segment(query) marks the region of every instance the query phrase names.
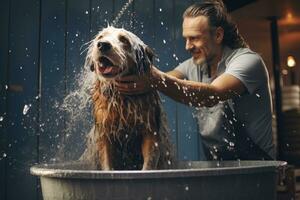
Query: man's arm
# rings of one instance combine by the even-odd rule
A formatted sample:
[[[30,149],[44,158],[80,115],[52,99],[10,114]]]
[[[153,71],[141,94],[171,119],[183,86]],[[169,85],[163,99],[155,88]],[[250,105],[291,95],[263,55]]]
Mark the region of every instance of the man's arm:
[[[219,102],[219,101],[223,101],[242,94],[247,91],[244,85],[238,78],[226,73],[221,75],[217,78],[210,84],[203,83],[194,81],[182,80],[171,75],[171,73],[164,73],[155,68],[152,69],[151,83],[161,92],[179,102],[192,106],[196,107],[205,106],[213,106]]]
[[[180,71],[176,70],[172,70],[172,71],[167,72],[167,74],[177,78],[180,79],[184,79],[184,73],[183,75]]]
[[[123,94],[130,95],[134,95],[143,94],[153,89],[153,85],[149,82],[149,76],[145,75],[143,76],[131,75],[133,76],[128,76],[122,77],[116,80],[115,84],[119,91],[120,92]],[[171,76],[175,77],[179,79],[183,79],[185,76],[180,71],[176,70],[173,70],[166,73],[167,74]]]

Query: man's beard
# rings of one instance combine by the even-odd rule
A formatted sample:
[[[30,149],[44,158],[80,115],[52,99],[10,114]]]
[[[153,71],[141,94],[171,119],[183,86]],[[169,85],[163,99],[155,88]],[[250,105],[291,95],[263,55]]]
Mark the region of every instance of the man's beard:
[[[199,57],[197,58],[193,57],[193,60],[194,64],[198,65],[205,64],[209,64],[209,66],[212,62],[213,58],[213,56],[207,56],[205,57]]]
[[[193,57],[193,61],[195,65],[200,65],[207,62],[206,60],[207,59],[203,57],[197,58]]]
[[[199,65],[206,63],[209,64],[211,63],[214,57],[213,55],[206,54],[206,52],[202,51],[200,51],[201,55],[200,53],[201,56],[195,57],[193,56],[193,60],[194,64]],[[195,53],[197,53],[197,50],[195,49],[191,49],[190,52],[193,55]]]

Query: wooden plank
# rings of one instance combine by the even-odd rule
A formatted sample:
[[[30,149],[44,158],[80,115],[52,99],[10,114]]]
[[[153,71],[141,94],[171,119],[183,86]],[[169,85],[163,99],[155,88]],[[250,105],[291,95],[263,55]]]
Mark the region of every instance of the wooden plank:
[[[194,111],[194,109],[188,106],[178,103],[178,145],[179,159],[186,160],[199,160],[197,159],[203,160],[203,153],[200,138],[196,121],[192,114]],[[185,41],[182,35],[182,15],[185,10],[192,2],[183,1],[175,0],[175,7],[174,24],[175,46],[176,64],[178,64],[191,57],[191,56],[185,49]]]
[[[40,118],[41,120],[39,128],[40,135],[39,139],[39,162],[50,162],[56,160],[55,156],[57,152],[62,135],[62,131],[64,128],[64,123],[63,116],[59,110],[59,105],[61,104],[65,94],[65,68],[64,64],[65,58],[64,52],[65,44],[64,46],[65,36],[64,38],[65,30],[65,0],[54,0],[52,1],[42,1],[42,12],[41,35],[41,57],[40,61],[41,71],[41,98],[40,96],[41,107]]]
[[[153,24],[154,24],[153,1],[134,0],[136,1],[132,2],[134,3],[134,14],[133,27],[133,31],[137,36],[141,38],[142,41],[146,44],[152,49],[154,48],[154,33]]]
[[[172,32],[173,26],[173,7],[172,1],[160,1],[154,0],[154,18],[153,29],[155,30],[154,37],[154,45],[155,49],[154,49],[158,56],[157,62],[155,64],[159,69],[166,72],[172,70],[176,64],[173,55],[174,51],[174,47],[173,43],[175,38]],[[173,143],[177,146],[177,136],[178,132],[177,127],[177,105],[175,101],[164,95],[162,95],[163,105],[167,115]],[[178,149],[176,149],[178,155]]]
[[[7,174],[6,170],[7,144],[7,124],[8,120],[7,113],[7,88],[8,82],[7,78],[8,62],[8,45],[9,13],[10,8],[9,4],[9,0],[4,0],[0,8],[0,22],[1,26],[0,37],[0,42],[1,46],[0,51],[0,199],[6,200],[6,184],[7,178],[6,180]]]
[[[84,46],[90,39],[90,32],[91,6],[90,1],[72,0],[73,1],[68,1],[66,13],[66,41],[65,45],[66,51],[66,64],[65,68],[66,86],[66,96],[74,91],[79,92],[79,85],[82,81],[80,77],[82,75],[82,71],[85,59],[85,55],[80,53],[83,51]],[[85,137],[89,130],[91,125],[92,119],[90,115],[91,113],[89,108],[80,109],[81,103],[80,99],[73,95],[72,101],[69,105],[77,117],[73,114],[69,115],[71,113],[65,114],[66,126],[65,135],[63,143],[61,145],[64,160],[71,160],[78,159],[83,152],[85,145]]]
[[[101,30],[104,28],[106,28],[109,23],[111,23],[112,18],[113,14],[112,15],[113,9],[113,1],[107,1],[103,2],[102,0],[96,0],[92,1],[91,22],[91,39]]]
[[[10,52],[9,57],[10,66],[9,67],[9,85],[10,89],[8,97],[9,124],[8,127],[8,147],[7,186],[7,199],[24,199],[25,197],[33,200],[37,198],[36,193],[36,178],[29,174],[29,167],[35,163],[37,158],[36,129],[36,124],[37,108],[35,96],[37,95],[37,82],[38,78],[37,74],[38,68],[37,64],[38,48],[38,32],[39,6],[36,0],[21,1],[11,0],[12,9],[11,16],[10,42],[9,47]],[[28,106],[29,110],[23,114],[23,109]]]

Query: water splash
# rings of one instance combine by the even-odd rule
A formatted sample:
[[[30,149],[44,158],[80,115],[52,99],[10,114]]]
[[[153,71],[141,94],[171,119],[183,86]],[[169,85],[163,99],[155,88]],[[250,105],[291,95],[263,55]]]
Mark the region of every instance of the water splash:
[[[25,103],[23,110],[23,115],[26,115],[31,107],[33,105],[29,104],[28,105],[26,104]]]
[[[112,23],[112,26],[115,26],[123,15],[124,13],[128,8],[134,0],[128,0],[128,2],[124,4],[124,5],[121,9],[120,11],[115,18]]]

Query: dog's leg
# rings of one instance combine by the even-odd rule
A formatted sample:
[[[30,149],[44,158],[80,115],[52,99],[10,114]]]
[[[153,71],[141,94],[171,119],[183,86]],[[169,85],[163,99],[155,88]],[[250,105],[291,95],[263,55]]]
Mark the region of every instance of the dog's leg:
[[[100,166],[102,170],[112,170],[112,146],[110,142],[107,137],[104,136],[100,139],[99,144],[99,152]]]
[[[149,170],[156,169],[159,160],[160,154],[159,148],[160,148],[157,140],[157,136],[150,134],[145,134],[143,138],[142,147],[142,152],[144,161],[142,170]]]

